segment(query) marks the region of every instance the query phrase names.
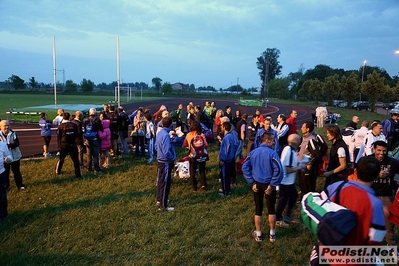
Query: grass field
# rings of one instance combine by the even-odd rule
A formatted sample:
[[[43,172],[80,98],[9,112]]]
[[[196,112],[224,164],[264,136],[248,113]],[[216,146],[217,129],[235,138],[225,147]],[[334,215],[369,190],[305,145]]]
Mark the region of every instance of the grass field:
[[[101,175],[95,176],[85,171],[81,180],[74,178],[71,160],[67,158],[61,176],[55,176],[53,172],[58,159],[35,160],[23,161],[20,166],[28,192],[17,191],[11,179],[12,188],[8,194],[9,204],[9,215],[5,223],[0,224],[0,265],[308,265],[308,260],[312,246],[316,240],[306,228],[296,223],[287,228],[277,228],[277,242],[271,243],[267,240],[261,243],[254,242],[252,237],[254,208],[253,194],[242,176],[238,177],[237,184],[232,187],[232,196],[223,198],[218,195],[218,152],[216,144],[210,144],[210,160],[207,164],[208,191],[191,192],[190,181],[174,178],[170,197],[174,212],[158,212],[155,206],[156,180],[156,164],[146,165],[146,160],[131,156],[112,160],[111,169]],[[345,125],[354,114],[358,114],[361,120],[384,119],[381,115],[336,108],[328,108],[332,111],[341,113],[340,125]],[[177,147],[178,158],[185,156],[187,151]],[[263,233],[268,234],[267,220],[263,219]],[[324,182],[324,178],[318,178],[318,186],[320,190]],[[299,208],[293,214],[299,219]],[[323,128],[316,130],[325,135]],[[101,102],[101,98],[95,99]]]

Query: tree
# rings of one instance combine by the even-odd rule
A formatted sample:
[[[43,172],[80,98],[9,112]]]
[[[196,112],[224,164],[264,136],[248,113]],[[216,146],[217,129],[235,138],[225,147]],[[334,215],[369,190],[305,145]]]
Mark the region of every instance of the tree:
[[[34,89],[38,87],[38,82],[36,82],[35,77],[31,77],[29,80],[29,84],[30,88]]]
[[[299,67],[297,72],[290,72],[288,76],[289,80],[290,80],[291,90],[291,96],[293,96],[297,94],[299,89],[299,83],[302,78],[303,78],[304,72],[304,67],[302,63]]]
[[[311,99],[313,98],[317,103],[320,99],[320,95],[321,97],[323,87],[323,83],[320,80],[316,79],[311,79],[313,80],[308,80],[304,82],[302,87],[300,91],[299,91],[302,97],[306,97],[307,99]]]
[[[340,93],[340,87],[341,85],[339,79],[339,77],[336,73],[335,75],[327,77],[324,82],[323,85],[323,91],[322,89],[324,99],[327,100],[329,106],[333,104],[333,100],[337,98]]]
[[[347,108],[351,108],[351,105],[360,94],[360,87],[358,81],[358,76],[356,71],[352,71],[348,77],[344,75],[341,79],[341,94],[344,99],[348,102]]]
[[[334,71],[330,66],[319,64],[320,65],[316,65],[314,69],[308,69],[305,73],[303,77],[304,80],[314,79],[318,78],[317,79],[323,82],[327,76],[328,77],[334,75]]]
[[[190,92],[195,92],[195,88],[196,89],[194,84],[190,84],[189,89]]]
[[[89,79],[90,80],[83,79],[81,83],[80,84],[80,85],[82,92],[87,93],[89,93],[93,91],[94,87],[94,83]]]
[[[272,80],[277,76],[281,74],[282,67],[278,59],[280,54],[280,50],[276,48],[268,48],[263,52],[261,56],[257,58],[257,67],[260,71],[259,70],[259,74],[261,81],[261,83],[262,89],[265,85],[265,72],[267,68],[268,70],[267,77],[267,81]]]
[[[162,92],[166,94],[169,93],[171,93],[173,91],[172,86],[169,82],[165,82],[162,86]]]
[[[152,80],[152,84],[153,84],[157,91],[160,91],[162,84],[162,79],[158,77],[154,77]]]
[[[16,90],[25,89],[26,85],[25,86],[25,81],[18,76],[16,75],[12,75],[8,80],[9,84]]]
[[[72,81],[74,80],[67,80],[65,84],[65,92],[76,92],[77,90],[78,85],[77,84]]]
[[[374,111],[378,96],[384,94],[387,89],[384,83],[385,78],[380,75],[375,69],[372,73],[367,75],[367,81],[362,83],[361,88],[361,92],[369,97],[369,101],[371,106],[371,111]]]
[[[276,79],[270,81],[268,85],[269,97],[275,97],[281,99],[288,99],[289,97],[289,92],[288,87],[290,83],[290,79],[287,77],[285,78],[274,78]]]

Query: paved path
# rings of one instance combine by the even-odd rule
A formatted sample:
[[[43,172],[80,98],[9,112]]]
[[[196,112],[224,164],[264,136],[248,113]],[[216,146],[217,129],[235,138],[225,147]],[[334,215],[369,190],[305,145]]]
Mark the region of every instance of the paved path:
[[[270,114],[273,116],[274,122],[276,122],[276,118],[278,114],[282,113],[288,116],[292,108],[298,111],[297,126],[299,128],[303,122],[311,120],[311,113],[315,109],[306,107],[284,104],[269,104],[268,107],[247,107],[239,106],[235,100],[208,99],[211,101],[215,101],[216,107],[224,110],[225,106],[229,105],[232,107],[233,113],[238,109],[243,113],[247,113],[249,117],[248,120],[250,120],[256,109],[260,109],[263,115]],[[42,157],[43,149],[43,143],[40,134],[40,130],[37,123],[11,123],[10,128],[17,132],[20,143],[20,148],[24,157],[27,158],[38,157]],[[126,103],[123,107],[129,114],[141,106],[145,108],[150,108],[152,114],[159,109],[160,105],[166,105],[170,111],[176,109],[179,103],[183,103],[184,109],[189,102],[203,106],[204,106],[206,99],[201,99],[189,98],[183,99],[180,98],[176,99],[169,99],[127,104]],[[54,128],[49,151],[54,154],[55,154],[57,150],[56,139],[57,137]],[[127,141],[132,141],[129,137]]]

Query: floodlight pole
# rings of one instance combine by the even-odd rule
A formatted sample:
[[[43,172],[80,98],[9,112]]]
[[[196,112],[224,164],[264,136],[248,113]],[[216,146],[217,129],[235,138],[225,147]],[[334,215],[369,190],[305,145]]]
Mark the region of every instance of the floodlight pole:
[[[366,60],[363,62],[362,73],[362,78],[361,82],[363,85],[364,76],[364,72],[365,66],[367,61]],[[360,97],[358,98],[360,98],[359,101],[361,101],[361,91],[360,93]]]
[[[119,44],[119,37],[118,35],[116,39],[117,43],[117,81],[118,93],[118,97],[117,102],[119,107],[121,105],[120,102],[120,61]]]
[[[56,50],[55,41],[55,37],[54,35],[52,40],[53,48],[53,69],[54,85],[54,104],[56,107],[57,103],[57,96],[56,79]]]

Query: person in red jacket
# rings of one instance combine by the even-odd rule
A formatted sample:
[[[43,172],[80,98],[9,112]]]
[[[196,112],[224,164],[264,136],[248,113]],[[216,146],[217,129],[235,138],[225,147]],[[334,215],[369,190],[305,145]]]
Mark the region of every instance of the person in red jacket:
[[[297,134],[296,120],[297,116],[297,111],[295,110],[291,110],[290,115],[290,117],[286,120],[286,124],[289,126],[288,134],[287,132],[287,137],[291,134]]]

